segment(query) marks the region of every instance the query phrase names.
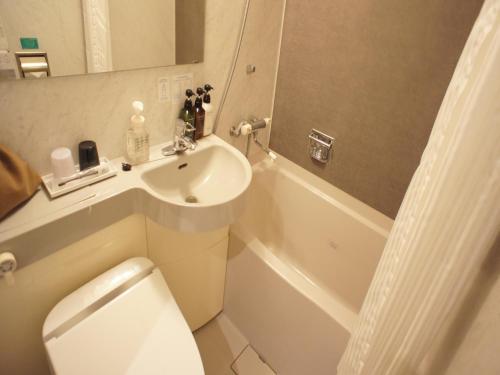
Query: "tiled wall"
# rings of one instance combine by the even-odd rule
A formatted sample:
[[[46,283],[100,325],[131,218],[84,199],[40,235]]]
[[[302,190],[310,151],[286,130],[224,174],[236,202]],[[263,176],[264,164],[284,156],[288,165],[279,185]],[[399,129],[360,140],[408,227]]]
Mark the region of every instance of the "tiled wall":
[[[83,139],[92,139],[96,141],[101,155],[113,158],[125,154],[125,134],[130,122],[132,100],[142,100],[145,105],[146,124],[150,132],[152,145],[172,139],[174,122],[183,101],[160,103],[158,99],[158,78],[163,77],[171,77],[177,74],[193,73],[195,86],[209,81],[216,89],[213,95],[213,102],[217,108],[230,66],[240,26],[241,15],[246,0],[232,1],[228,3],[222,0],[207,0],[205,44],[205,59],[202,64],[177,66],[89,75],[85,76],[61,77],[37,81],[12,81],[0,83],[0,142],[5,144],[17,152],[43,174],[50,170],[49,154],[53,148],[65,145],[72,148],[75,156],[77,144]]]
[[[132,100],[142,100],[145,104],[145,116],[153,145],[172,139],[174,121],[183,102],[159,103],[158,98],[158,78],[193,72],[195,86],[210,82],[216,89],[212,95],[212,103],[218,108],[231,63],[240,27],[241,16],[246,0],[207,0],[205,34],[205,58],[202,64],[188,65],[81,76],[53,78],[39,81],[20,81],[0,82],[0,141],[15,150],[42,174],[50,170],[49,154],[52,149],[64,145],[72,148],[75,155],[78,142],[85,139],[96,140],[101,155],[112,158],[125,154],[125,133],[129,123]],[[218,134],[229,141],[229,127],[250,114],[269,116],[271,112],[284,0],[274,1],[270,5],[263,0],[252,0],[241,54],[221,120]],[[247,61],[258,65],[258,72],[252,76],[247,76],[245,69]]]
[[[273,110],[273,103],[280,44],[281,40],[282,25],[285,0],[250,0],[250,5],[248,11],[248,16],[239,56],[236,64],[235,73],[229,89],[227,99],[220,117],[219,125],[217,131],[218,135],[244,152],[246,145],[246,137],[233,138],[229,136],[229,130],[231,126],[253,117],[263,118],[272,116]],[[250,149],[250,157],[260,157],[265,154],[252,143]],[[270,129],[259,131],[258,137],[264,143],[268,144]],[[254,65],[256,69],[255,73],[248,74],[246,70],[248,65]]]
[[[284,156],[387,215],[394,218],[425,146],[438,110],[469,32],[482,4],[483,0],[384,0],[376,2],[366,0],[354,2],[345,0],[313,1],[287,0],[277,87],[276,105],[270,146]],[[335,137],[337,141],[332,161],[325,166],[312,162],[307,153],[307,135],[312,128],[317,128]]]

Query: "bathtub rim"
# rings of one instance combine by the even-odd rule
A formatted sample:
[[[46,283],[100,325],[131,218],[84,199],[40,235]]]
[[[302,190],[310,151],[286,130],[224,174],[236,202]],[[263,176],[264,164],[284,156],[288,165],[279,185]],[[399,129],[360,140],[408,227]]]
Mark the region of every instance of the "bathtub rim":
[[[252,164],[253,178],[255,180],[258,173],[267,170],[272,170],[285,176],[317,195],[322,199],[344,212],[387,239],[394,223],[394,220],[354,197],[314,174],[290,160],[280,154],[276,153],[278,157],[275,161],[265,158]]]

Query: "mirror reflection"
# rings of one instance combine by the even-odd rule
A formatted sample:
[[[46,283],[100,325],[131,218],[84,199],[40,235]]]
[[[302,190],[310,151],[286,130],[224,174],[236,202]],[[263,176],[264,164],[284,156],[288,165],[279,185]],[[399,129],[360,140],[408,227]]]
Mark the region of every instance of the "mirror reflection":
[[[0,79],[26,79],[85,74],[195,63],[202,62],[204,53],[204,33],[206,0],[11,0],[0,0]]]

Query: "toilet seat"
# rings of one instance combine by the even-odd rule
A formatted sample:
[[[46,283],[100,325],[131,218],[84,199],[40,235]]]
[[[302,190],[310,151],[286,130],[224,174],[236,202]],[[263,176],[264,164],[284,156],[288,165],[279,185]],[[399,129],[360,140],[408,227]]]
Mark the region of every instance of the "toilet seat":
[[[53,372],[59,375],[118,374],[171,374],[200,375],[204,374],[201,358],[192,334],[159,270],[147,258],[132,258],[93,280],[68,296],[55,306],[46,319],[43,330],[43,338]]]

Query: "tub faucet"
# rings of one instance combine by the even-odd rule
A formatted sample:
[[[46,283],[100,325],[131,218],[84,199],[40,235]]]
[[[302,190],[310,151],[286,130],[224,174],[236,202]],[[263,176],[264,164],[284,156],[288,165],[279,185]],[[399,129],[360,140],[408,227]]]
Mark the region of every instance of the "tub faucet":
[[[277,158],[276,154],[258,140],[257,135],[258,130],[263,129],[269,126],[271,122],[271,118],[267,118],[259,119],[254,117],[247,121],[243,121],[236,126],[232,126],[230,129],[230,135],[234,137],[238,137],[242,135],[247,137],[246,146],[245,156],[248,157],[250,148],[250,140],[252,139],[256,145],[266,153],[273,161]]]

